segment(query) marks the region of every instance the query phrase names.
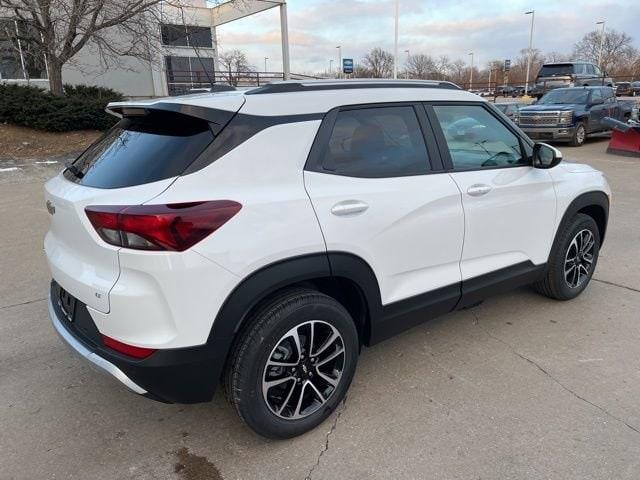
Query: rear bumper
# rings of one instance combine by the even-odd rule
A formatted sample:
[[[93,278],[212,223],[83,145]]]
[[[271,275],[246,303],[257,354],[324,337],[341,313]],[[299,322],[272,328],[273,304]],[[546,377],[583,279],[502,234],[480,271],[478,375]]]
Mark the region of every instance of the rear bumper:
[[[570,141],[574,133],[575,126],[555,127],[529,127],[520,125],[520,127],[531,139],[538,140],[543,140]]]
[[[201,346],[186,348],[159,350],[143,360],[129,358],[102,345],[100,335],[87,310],[86,305],[77,300],[73,322],[68,321],[56,300],[59,296],[59,286],[52,280],[48,305],[50,318],[54,328],[67,346],[75,353],[88,362],[94,369],[115,379],[133,392],[161,402],[170,403],[197,403],[211,401],[221,376],[230,342],[226,339],[218,339]]]

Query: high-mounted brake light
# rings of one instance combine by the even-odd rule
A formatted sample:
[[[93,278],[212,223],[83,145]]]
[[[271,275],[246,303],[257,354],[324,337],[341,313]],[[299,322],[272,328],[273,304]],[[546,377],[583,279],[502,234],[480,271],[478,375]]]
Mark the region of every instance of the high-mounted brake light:
[[[143,359],[148,357],[152,354],[158,350],[134,346],[123,343],[105,335],[102,335],[103,344],[108,347],[124,355],[138,359]]]
[[[186,250],[217,230],[235,215],[243,207],[239,203],[228,200],[217,200],[165,205],[109,206],[87,206],[85,211],[94,228],[103,240],[109,244],[132,249],[182,251]]]

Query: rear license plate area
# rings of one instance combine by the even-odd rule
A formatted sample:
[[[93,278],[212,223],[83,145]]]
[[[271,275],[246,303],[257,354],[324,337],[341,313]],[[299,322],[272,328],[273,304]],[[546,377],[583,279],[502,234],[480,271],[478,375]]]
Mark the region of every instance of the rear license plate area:
[[[73,322],[75,313],[76,301],[75,297],[74,297],[61,287],[59,287],[58,301],[58,305],[62,313],[67,321]]]

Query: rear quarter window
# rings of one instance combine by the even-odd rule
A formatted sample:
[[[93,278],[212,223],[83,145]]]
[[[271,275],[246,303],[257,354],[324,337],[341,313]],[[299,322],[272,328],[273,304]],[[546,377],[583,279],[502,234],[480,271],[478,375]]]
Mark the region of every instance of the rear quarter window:
[[[154,182],[179,175],[192,163],[215,138],[208,122],[178,113],[155,111],[143,117],[124,118],[77,158],[64,174],[67,179],[86,186],[98,188],[121,188]]]

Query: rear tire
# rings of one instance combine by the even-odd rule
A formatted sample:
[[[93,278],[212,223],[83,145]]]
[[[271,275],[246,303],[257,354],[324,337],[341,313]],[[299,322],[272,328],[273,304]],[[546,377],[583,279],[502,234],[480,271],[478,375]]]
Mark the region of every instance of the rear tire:
[[[584,214],[577,214],[559,231],[557,242],[549,258],[547,273],[543,279],[533,285],[540,294],[558,300],[570,300],[582,293],[589,283],[596,267],[599,254],[600,242],[599,228],[593,218]]]
[[[257,433],[268,438],[283,439],[303,434],[320,424],[334,411],[346,394],[355,372],[359,350],[358,334],[353,320],[345,308],[333,298],[310,289],[298,289],[285,292],[275,297],[256,312],[235,347],[226,372],[225,384],[228,396],[242,420]]]

